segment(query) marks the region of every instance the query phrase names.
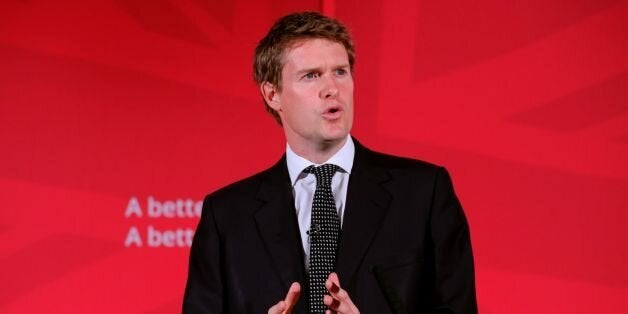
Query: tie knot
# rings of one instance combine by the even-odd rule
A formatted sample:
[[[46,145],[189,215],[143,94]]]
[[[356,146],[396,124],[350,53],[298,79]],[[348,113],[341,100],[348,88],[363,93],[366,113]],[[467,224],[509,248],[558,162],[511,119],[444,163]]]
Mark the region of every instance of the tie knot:
[[[309,173],[313,173],[316,177],[317,182],[317,186],[331,186],[331,182],[334,175],[336,171],[338,171],[339,167],[333,164],[324,164],[320,166],[310,166],[304,169],[304,172]]]

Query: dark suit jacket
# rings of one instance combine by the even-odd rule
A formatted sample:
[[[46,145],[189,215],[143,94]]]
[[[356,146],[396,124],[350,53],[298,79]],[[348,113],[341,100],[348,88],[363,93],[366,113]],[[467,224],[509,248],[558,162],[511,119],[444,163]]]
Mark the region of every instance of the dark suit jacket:
[[[336,269],[342,286],[362,313],[477,313],[473,260],[468,225],[446,169],[425,162],[381,154],[368,150],[355,141],[356,149],[353,168],[350,175],[346,205],[338,252]],[[202,214],[191,248],[189,272],[183,305],[183,313],[266,313],[271,306],[284,298],[292,281],[299,281],[303,289],[295,313],[307,313],[306,277],[303,251],[285,156],[275,166],[263,172],[214,192],[205,198]]]

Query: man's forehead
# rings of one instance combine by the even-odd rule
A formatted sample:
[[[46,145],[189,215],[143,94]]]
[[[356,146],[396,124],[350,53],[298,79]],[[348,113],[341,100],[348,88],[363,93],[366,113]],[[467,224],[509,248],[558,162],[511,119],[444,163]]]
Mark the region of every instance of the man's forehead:
[[[320,46],[334,47],[331,49],[338,49],[338,55],[336,59],[342,59],[340,60],[325,60],[328,61],[333,61],[336,63],[346,63],[348,66],[348,53],[342,43],[324,38],[305,38],[303,39],[298,39],[286,46],[282,55],[282,62],[284,66],[288,60],[293,61],[290,63],[304,64],[313,63],[317,63],[321,61],[318,57],[324,53]],[[330,56],[325,53],[326,58]]]

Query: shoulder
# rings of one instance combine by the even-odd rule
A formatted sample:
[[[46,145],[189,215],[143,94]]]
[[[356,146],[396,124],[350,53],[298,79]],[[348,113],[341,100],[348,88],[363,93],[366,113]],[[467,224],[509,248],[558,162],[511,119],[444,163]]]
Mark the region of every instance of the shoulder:
[[[275,166],[237,181],[229,184],[210,193],[205,198],[205,200],[211,199],[217,201],[226,201],[230,199],[238,199],[245,198],[250,196],[254,197],[262,184],[270,179],[279,170],[277,164]]]
[[[356,146],[356,152],[355,165],[359,168],[376,169],[385,171],[395,176],[409,176],[425,178],[434,178],[439,175],[448,174],[443,166],[430,162],[418,159],[393,155],[374,151],[367,148],[358,143]]]
[[[266,170],[229,184],[218,189],[206,195],[205,200],[211,199],[212,200],[227,200],[237,198],[248,195],[254,195],[254,192],[258,190],[260,185],[264,181],[265,173],[269,170]]]
[[[248,208],[254,208],[253,204],[257,201],[258,194],[264,185],[269,186],[290,184],[287,168],[285,164],[285,157],[283,157],[273,166],[265,170],[225,186],[207,195],[204,200],[203,210],[210,206],[213,211],[233,211],[233,209],[244,210]]]

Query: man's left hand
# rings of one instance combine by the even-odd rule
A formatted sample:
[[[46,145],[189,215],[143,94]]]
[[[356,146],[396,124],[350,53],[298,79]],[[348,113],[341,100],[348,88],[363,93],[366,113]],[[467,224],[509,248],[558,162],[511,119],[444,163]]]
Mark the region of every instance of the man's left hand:
[[[336,273],[332,272],[325,283],[325,285],[330,294],[331,295],[325,295],[323,300],[324,304],[328,306],[330,310],[326,310],[326,314],[336,313],[341,314],[359,314],[359,311],[350,298],[348,294],[345,290],[341,288],[338,277]]]

